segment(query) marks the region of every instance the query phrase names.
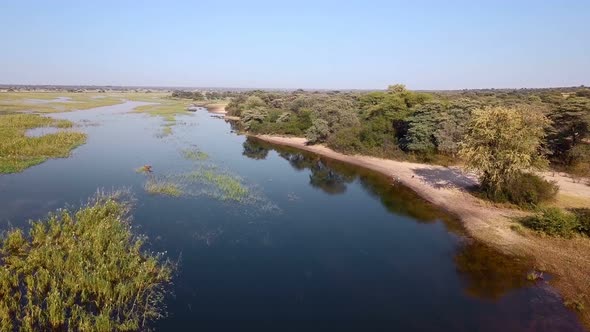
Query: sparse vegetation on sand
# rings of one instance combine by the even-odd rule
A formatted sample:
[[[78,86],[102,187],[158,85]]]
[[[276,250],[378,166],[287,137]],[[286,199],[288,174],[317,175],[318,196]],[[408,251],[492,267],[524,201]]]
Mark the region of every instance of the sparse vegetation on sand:
[[[0,331],[48,331],[65,330],[88,331],[134,331],[147,329],[150,322],[163,317],[163,301],[167,285],[171,280],[174,266],[160,254],[148,252],[144,249],[145,237],[133,235],[128,219],[130,204],[121,200],[121,195],[98,195],[76,211],[60,210],[43,220],[33,222],[28,235],[21,229],[9,230],[0,242]]]
[[[53,126],[51,127],[67,128],[72,126],[71,122],[63,120],[56,120],[38,115],[34,114],[8,114],[4,115],[0,115],[0,173],[11,173],[20,172],[27,168],[41,163],[48,159],[53,158],[65,157],[69,156],[71,150],[85,142],[87,136],[83,133],[71,132],[59,132],[38,137],[27,137],[25,134],[27,129]]]

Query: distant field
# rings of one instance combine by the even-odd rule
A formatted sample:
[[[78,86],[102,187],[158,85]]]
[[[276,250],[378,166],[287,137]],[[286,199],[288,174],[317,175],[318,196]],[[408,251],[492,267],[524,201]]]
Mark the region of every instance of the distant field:
[[[150,113],[159,113],[154,115],[160,115],[174,113],[184,109],[191,102],[187,100],[170,99],[168,93],[163,92],[151,93],[125,92],[111,92],[107,93],[89,92],[76,93],[70,92],[8,92],[4,93],[0,93],[0,112],[11,112],[30,111],[43,113],[62,112],[87,109],[104,106],[109,106],[119,104],[127,100],[150,102],[159,103],[160,106],[156,105],[142,106],[140,110]]]

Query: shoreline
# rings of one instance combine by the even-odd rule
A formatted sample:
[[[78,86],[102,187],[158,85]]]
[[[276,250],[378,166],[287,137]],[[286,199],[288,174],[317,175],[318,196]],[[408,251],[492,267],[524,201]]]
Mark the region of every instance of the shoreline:
[[[231,116],[227,115],[227,113],[226,109],[227,103],[197,103],[198,106],[206,108],[209,113],[211,113],[222,116],[223,119],[233,120],[237,120],[241,119],[239,117]]]
[[[500,207],[471,195],[466,189],[478,183],[475,175],[464,173],[459,166],[449,167],[392,160],[360,155],[345,155],[322,145],[306,145],[306,138],[265,135],[249,135],[272,144],[287,146],[306,151],[378,172],[406,186],[431,203],[456,216],[460,219],[468,235],[476,240],[507,254],[531,258],[535,269],[548,272],[555,276],[550,282],[559,292],[564,301],[587,301],[582,297],[590,295],[590,283],[587,276],[590,271],[590,239],[579,236],[569,239],[544,237],[522,227],[515,231],[515,218],[526,216],[530,212]],[[558,183],[562,197],[574,196],[582,201],[587,200],[590,206],[590,187],[579,183],[573,183],[570,179],[560,175],[553,176],[545,172],[545,177]],[[576,312],[586,328],[590,327],[590,313],[586,310]]]
[[[565,302],[590,305],[590,282],[588,276],[590,272],[590,238],[576,236],[570,239],[542,236],[522,226],[514,220],[531,213],[513,208],[504,208],[478,198],[468,192],[468,188],[478,183],[476,175],[466,173],[458,166],[449,167],[393,160],[361,155],[348,155],[337,152],[323,145],[306,145],[306,138],[268,135],[245,134],[254,137],[269,143],[291,147],[375,171],[401,183],[429,202],[458,217],[468,235],[475,240],[510,255],[530,258],[534,264],[533,269],[549,272],[555,277],[548,282],[554,287]],[[559,184],[560,192],[556,200],[562,205],[569,207],[590,207],[590,186],[578,183],[563,175],[546,172],[540,175]],[[590,310],[575,311],[586,329],[590,331]],[[224,104],[222,109],[217,107],[213,110],[218,114],[223,114],[225,120],[239,120],[239,117],[227,117]]]

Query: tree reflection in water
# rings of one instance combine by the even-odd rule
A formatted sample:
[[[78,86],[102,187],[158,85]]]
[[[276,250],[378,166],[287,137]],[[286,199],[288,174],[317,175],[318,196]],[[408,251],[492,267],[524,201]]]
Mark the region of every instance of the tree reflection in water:
[[[329,194],[340,194],[346,191],[347,185],[358,179],[361,186],[371,195],[379,199],[383,206],[393,214],[409,216],[421,223],[443,222],[449,232],[465,238],[455,256],[456,269],[464,279],[467,294],[481,298],[496,300],[513,290],[533,284],[526,280],[527,272],[533,267],[532,262],[524,259],[503,254],[487,246],[467,238],[463,227],[457,218],[434,206],[420,197],[412,190],[379,173],[352,165],[293,148],[273,145],[255,138],[248,138],[244,143],[244,155],[254,159],[265,159],[271,149],[275,151],[283,158],[296,170],[310,170],[310,185],[320,189]]]
[[[482,298],[496,300],[507,294],[509,291],[533,284],[526,279],[527,273],[532,266],[532,262],[523,258],[507,255],[475,241],[468,241],[459,251],[455,257],[455,261],[457,269],[465,279],[467,285],[466,292],[470,295]]]

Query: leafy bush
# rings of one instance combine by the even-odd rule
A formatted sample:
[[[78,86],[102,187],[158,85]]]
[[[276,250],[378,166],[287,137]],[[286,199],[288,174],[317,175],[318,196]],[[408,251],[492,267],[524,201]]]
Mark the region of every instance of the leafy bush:
[[[126,219],[130,207],[115,196],[99,195],[85,206],[76,211],[61,210],[44,220],[33,222],[28,236],[19,229],[10,230],[0,241],[0,331],[125,331],[146,330],[148,322],[162,317],[165,286],[171,281],[173,266],[159,255],[142,250],[146,238],[134,236]]]
[[[242,113],[241,120],[242,124],[246,130],[250,130],[255,124],[259,124],[264,122],[265,118],[268,116],[268,112],[264,108],[258,107],[258,108],[247,110]]]
[[[581,208],[579,209],[573,209],[572,211],[575,215],[577,219],[578,226],[577,227],[578,232],[584,234],[588,236],[590,236],[590,209],[586,208]]]
[[[521,173],[508,183],[507,187],[504,190],[507,197],[510,202],[521,206],[531,206],[538,205],[539,203],[553,199],[557,194],[559,187],[554,182],[550,182],[534,174],[528,173]]]
[[[509,202],[524,207],[531,207],[552,199],[556,196],[559,188],[554,182],[550,182],[532,173],[519,173],[506,183],[499,192],[495,191],[484,183],[482,185],[482,189],[486,198],[499,202]]]
[[[549,235],[569,237],[578,229],[579,224],[575,214],[556,208],[547,208],[542,210],[534,216],[525,218],[522,221],[523,225],[534,230],[542,232]]]
[[[306,137],[311,144],[319,143],[325,141],[330,133],[330,129],[328,124],[325,120],[321,119],[316,119],[312,121],[312,125],[306,132]]]
[[[357,153],[363,149],[363,145],[360,141],[360,129],[357,127],[351,127],[349,128],[344,128],[336,132],[329,137],[327,141],[327,145],[334,150],[348,154],[353,154]]]

